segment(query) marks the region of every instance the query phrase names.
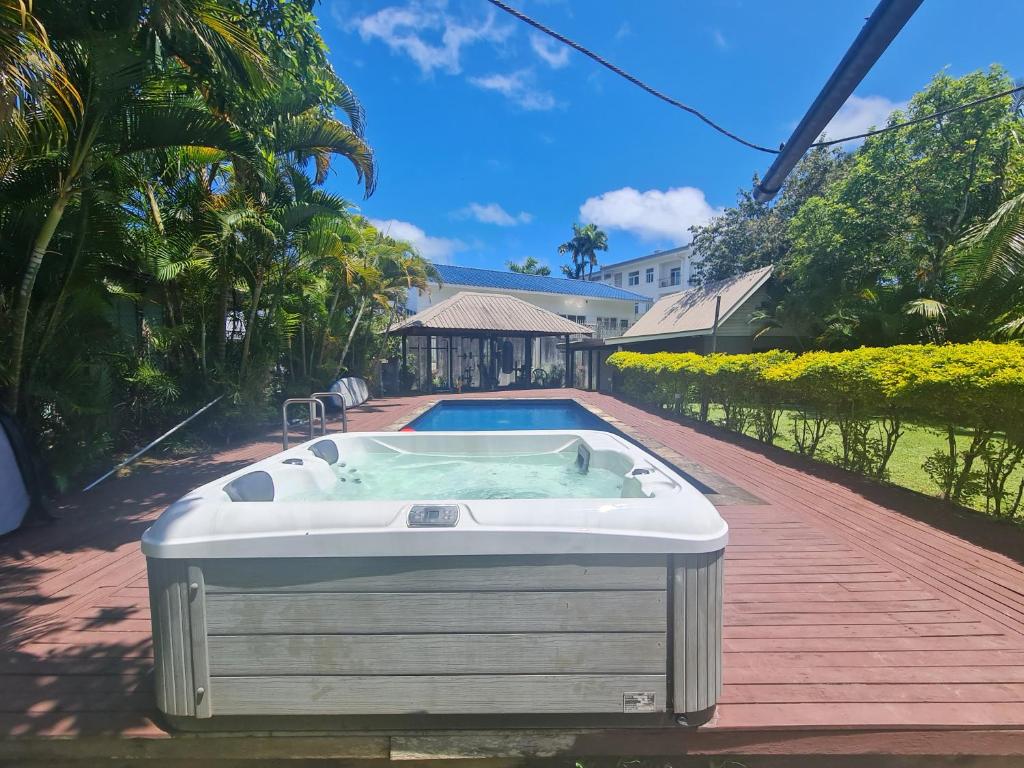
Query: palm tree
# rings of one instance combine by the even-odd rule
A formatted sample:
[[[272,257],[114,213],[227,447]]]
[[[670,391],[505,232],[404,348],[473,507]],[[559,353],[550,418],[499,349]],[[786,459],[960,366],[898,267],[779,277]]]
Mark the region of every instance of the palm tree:
[[[507,261],[507,266],[510,271],[521,274],[545,276],[550,276],[551,271],[549,267],[541,264],[535,257],[529,256],[523,262],[519,263],[512,261]]]
[[[78,468],[157,430],[220,393],[230,392],[234,418],[250,418],[299,377],[326,378],[339,363],[374,357],[408,292],[437,276],[410,246],[384,237],[354,212],[350,203],[321,189],[337,158],[349,160],[367,196],[375,189],[376,171],[359,102],[331,67],[308,0],[132,0],[123,3],[71,0],[0,0],[0,386],[65,479]],[[242,318],[244,331],[228,338],[226,330],[232,317]]]
[[[397,306],[404,301],[408,290],[426,290],[431,279],[439,282],[437,270],[416,252],[412,245],[374,230],[369,240],[362,243],[359,259],[354,267],[354,313],[345,342],[339,355],[335,378],[339,378],[345,369],[345,361],[354,338],[367,310],[372,314],[379,309],[388,319],[380,336],[386,336],[393,322]]]
[[[971,228],[960,241],[958,254],[952,265],[960,283],[960,293],[989,324],[989,330],[995,337],[1012,338],[1024,337],[1024,192],[1004,202],[989,219]]]
[[[80,95],[68,78],[61,59],[51,46],[45,27],[33,13],[33,0],[0,0],[0,141],[11,130],[23,137],[27,134],[30,123],[36,121],[41,111],[66,128],[66,123],[76,117],[82,105]]]
[[[28,261],[20,279],[14,306],[5,403],[11,410],[19,409],[26,333],[34,286],[43,262],[68,206],[86,190],[99,165],[139,153],[184,146],[213,147],[252,157],[251,144],[233,125],[211,113],[203,101],[181,90],[167,77],[188,70],[175,61],[160,70],[152,51],[136,46],[136,36],[148,32],[161,40],[170,52],[188,50],[190,58],[210,67],[199,76],[211,76],[216,71],[246,71],[261,64],[258,47],[241,27],[211,9],[213,4],[199,0],[154,0],[143,14],[129,2],[101,18],[102,29],[78,31],[57,47],[75,90],[82,95],[81,115],[65,134],[56,119],[40,127],[42,146],[50,148],[41,160],[52,180],[49,201],[30,245]],[[68,24],[67,8],[56,2],[43,19],[47,26]],[[78,23],[84,25],[95,16],[72,0],[67,4],[79,11]],[[251,56],[245,68],[238,65],[242,55]]]
[[[569,253],[572,257],[572,264],[563,266],[563,273],[568,277],[575,279],[582,279],[585,270],[589,269],[588,276],[592,276],[594,269],[598,266],[597,251],[608,251],[607,235],[593,223],[585,225],[573,224],[573,237],[568,241],[558,246],[558,253],[563,255]]]

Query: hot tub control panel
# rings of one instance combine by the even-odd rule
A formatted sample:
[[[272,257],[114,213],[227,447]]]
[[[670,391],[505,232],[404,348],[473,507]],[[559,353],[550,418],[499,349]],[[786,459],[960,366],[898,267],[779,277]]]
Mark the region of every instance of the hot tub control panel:
[[[455,527],[459,517],[459,507],[455,505],[413,505],[409,511],[407,521],[408,527]]]

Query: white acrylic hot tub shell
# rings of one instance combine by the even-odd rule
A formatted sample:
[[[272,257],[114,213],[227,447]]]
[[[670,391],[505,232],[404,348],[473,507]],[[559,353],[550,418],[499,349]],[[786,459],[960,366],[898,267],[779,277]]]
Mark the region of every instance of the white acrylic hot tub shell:
[[[202,486],[172,505],[143,536],[143,552],[153,558],[335,557],[598,553],[702,553],[723,550],[728,538],[728,526],[706,498],[664,463],[618,436],[598,431],[538,431],[530,432],[346,433],[315,439]],[[426,494],[422,500],[232,502],[222,488],[234,479],[259,469],[271,473],[278,491],[313,488],[334,478],[328,464],[311,453],[309,447],[326,439],[337,443],[342,459],[355,456],[372,461],[372,452],[395,449],[418,453],[517,455],[551,451],[581,441],[590,448],[595,466],[603,461],[625,467],[650,471],[637,478],[648,497],[603,499],[439,500]],[[408,509],[415,503],[458,503],[461,512],[455,528],[408,528]],[[302,459],[303,467],[285,464],[286,459]]]
[[[329,436],[301,445],[202,486],[172,505],[144,535],[154,642],[154,686],[158,708],[178,727],[216,729],[228,722],[243,730],[335,730],[346,717],[359,729],[372,717],[497,716],[500,727],[509,727],[507,716],[541,717],[546,728],[551,716],[622,717],[615,724],[683,716],[691,726],[709,718],[721,692],[723,553],[729,530],[711,503],[669,467],[617,435],[593,431],[538,431],[534,432],[368,433]],[[394,501],[232,501],[224,486],[257,470],[271,475],[275,493],[301,493],[335,484],[335,472],[309,448],[325,439],[337,445],[342,461],[371,461],[373,452],[404,450],[425,454],[506,455],[534,454],[584,443],[591,451],[591,465],[627,474],[638,468],[649,472],[625,483],[628,498],[596,499],[446,500],[460,506],[458,525],[450,528],[408,528],[406,515],[417,499]],[[426,494],[427,504],[445,503]]]

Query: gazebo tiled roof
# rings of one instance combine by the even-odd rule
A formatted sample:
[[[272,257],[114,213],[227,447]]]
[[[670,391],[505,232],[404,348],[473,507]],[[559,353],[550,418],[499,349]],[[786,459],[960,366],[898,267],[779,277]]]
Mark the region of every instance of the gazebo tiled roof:
[[[515,297],[503,294],[461,292],[416,314],[395,327],[392,332],[399,335],[452,335],[461,332],[483,332],[541,336],[572,335],[590,335],[594,332],[589,327],[573,322],[554,313]]]

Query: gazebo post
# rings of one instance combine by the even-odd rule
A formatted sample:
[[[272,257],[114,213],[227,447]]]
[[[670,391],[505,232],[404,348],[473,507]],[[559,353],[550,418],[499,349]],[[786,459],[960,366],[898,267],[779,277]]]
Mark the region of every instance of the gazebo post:
[[[532,372],[533,368],[532,357],[532,351],[533,336],[526,336],[524,339],[525,352],[524,353],[524,365],[526,370],[525,383],[527,389],[532,383]]]
[[[406,379],[407,363],[407,335],[402,333],[401,340],[401,361],[399,371],[399,391],[404,386],[403,383]]]
[[[453,336],[447,336],[448,378],[448,388],[453,391],[455,391],[455,385],[453,375],[454,368],[453,367]]]
[[[426,336],[427,346],[427,365],[428,369],[427,373],[428,377],[428,392],[434,393],[433,358],[435,350],[434,343],[434,338],[431,334]]]
[[[481,391],[485,391],[485,383],[486,381],[484,365],[484,350],[485,340],[483,335],[478,338],[479,344],[478,369],[479,373],[479,388]]]
[[[568,387],[572,386],[572,353],[570,347],[570,338],[569,334],[565,334],[564,338],[565,344],[565,374],[563,380],[563,387]]]

